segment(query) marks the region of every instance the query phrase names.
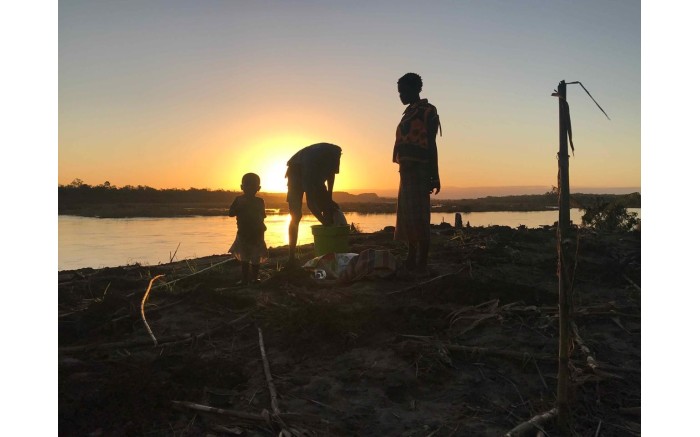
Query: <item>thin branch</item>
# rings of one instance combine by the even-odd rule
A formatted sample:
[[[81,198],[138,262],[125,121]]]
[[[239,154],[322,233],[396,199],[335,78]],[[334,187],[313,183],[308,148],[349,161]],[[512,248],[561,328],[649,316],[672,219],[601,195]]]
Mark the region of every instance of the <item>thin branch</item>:
[[[190,274],[166,283],[160,284],[152,288],[166,287],[184,279],[197,275],[211,269],[232,261],[235,259],[233,258],[229,258],[223,261],[212,265],[199,271]],[[134,292],[127,295],[126,297],[131,297],[138,292]],[[163,276],[162,274],[158,276]]]
[[[387,293],[387,295],[391,295],[404,292],[430,284],[449,277],[454,276],[460,273],[468,267],[465,265],[456,271],[442,275],[420,283],[410,286],[406,288]]]
[[[523,360],[530,360],[530,359],[546,361],[555,361],[558,359],[552,356],[541,354],[534,354],[522,352],[517,352],[510,350],[491,349],[482,347],[465,346],[448,344],[443,346],[450,351],[462,351],[477,354],[489,355]]]
[[[234,417],[241,419],[249,420],[258,422],[267,423],[267,419],[263,415],[233,410],[217,408],[185,401],[170,401],[174,406],[183,409],[185,408],[200,412],[211,413]]]
[[[145,293],[141,303],[141,314],[143,322],[152,340],[153,340],[154,346],[157,346],[158,342],[146,320],[145,315],[144,307],[152,287],[154,281],[160,278],[166,276],[161,274],[156,276],[150,280],[148,287]]]
[[[260,349],[263,362],[264,369],[269,390],[271,399],[271,406],[274,414],[279,416],[280,410],[277,401],[277,394],[272,378],[271,373],[264,346],[264,342],[263,337],[262,330],[258,327]]]
[[[161,311],[179,304],[185,301],[185,298],[172,302],[162,306],[157,306],[151,307],[145,310],[146,312],[150,314],[154,312]],[[113,323],[132,317],[131,313],[114,318],[109,322]]]
[[[623,274],[622,277],[626,280],[634,287],[639,291],[641,292],[641,289],[639,285],[638,285],[630,279],[627,275]]]
[[[537,363],[537,360],[533,360],[534,364],[539,375],[541,381],[546,390],[549,390],[549,388],[541,372]]]
[[[596,360],[592,355],[590,349],[584,344],[583,340],[580,336],[579,331],[577,325],[574,321],[571,321],[570,326],[574,339],[574,341],[578,346],[582,354],[583,354],[587,365],[594,373],[599,366]]]
[[[212,265],[196,272],[163,284],[159,284],[156,288],[171,285],[179,281],[199,274],[216,267],[232,261],[235,259],[233,258],[229,258],[223,261]]]
[[[170,263],[172,263],[174,259],[181,244],[181,242],[179,242],[177,247],[176,248],[175,252],[171,254],[170,259]]]
[[[71,353],[92,350],[98,350],[119,349],[131,347],[145,346],[152,343],[152,339],[140,338],[139,339],[124,341],[107,343],[62,347],[58,349],[59,353]],[[189,341],[193,338],[191,334],[180,334],[182,335],[177,335],[161,338],[161,346],[165,346],[171,342]]]
[[[588,91],[582,83],[578,81],[573,81],[575,82],[570,82],[566,84],[579,84],[594,102],[598,107],[605,115],[608,120],[610,120],[610,118],[607,114]]]
[[[541,429],[542,425],[550,421],[556,417],[558,413],[557,407],[547,411],[547,412],[537,415],[515,427],[505,434],[505,437],[522,437],[533,434]]]

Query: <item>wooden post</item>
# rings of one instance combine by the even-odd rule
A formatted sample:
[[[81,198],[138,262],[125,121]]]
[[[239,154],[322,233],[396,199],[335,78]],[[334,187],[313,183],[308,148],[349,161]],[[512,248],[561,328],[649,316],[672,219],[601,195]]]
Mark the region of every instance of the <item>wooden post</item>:
[[[570,204],[569,197],[570,193],[569,180],[569,160],[567,138],[567,131],[569,123],[569,112],[567,106],[567,89],[565,81],[563,80],[559,83],[557,92],[559,96],[559,151],[558,155],[559,171],[559,230],[563,240],[568,237],[570,220]]]
[[[569,324],[571,306],[569,277],[568,272],[567,241],[570,232],[569,171],[569,160],[567,138],[567,134],[569,123],[569,113],[566,100],[566,84],[563,79],[558,86],[557,93],[559,101],[559,151],[558,155],[559,181],[559,205],[558,238],[557,244],[559,257],[558,266],[559,308],[559,328],[558,377],[557,398],[558,420],[562,435],[568,435],[570,430],[570,385],[569,362],[569,349],[570,339]]]

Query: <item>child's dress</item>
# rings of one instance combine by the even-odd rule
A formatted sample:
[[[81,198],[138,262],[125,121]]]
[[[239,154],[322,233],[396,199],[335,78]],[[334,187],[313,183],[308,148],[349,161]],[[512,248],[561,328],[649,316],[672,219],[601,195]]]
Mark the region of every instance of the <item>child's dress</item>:
[[[268,254],[266,244],[264,240],[264,233],[266,229],[264,222],[264,218],[266,217],[264,199],[257,197],[247,197],[243,195],[236,198],[230,206],[229,215],[237,217],[237,225],[238,229],[236,237],[228,252],[234,255],[238,260],[255,264],[259,264],[262,260],[266,259]]]

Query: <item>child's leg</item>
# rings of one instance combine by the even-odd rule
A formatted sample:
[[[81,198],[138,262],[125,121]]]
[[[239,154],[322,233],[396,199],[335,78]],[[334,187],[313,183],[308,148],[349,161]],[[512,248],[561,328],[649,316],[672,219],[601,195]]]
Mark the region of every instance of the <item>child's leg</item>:
[[[241,283],[246,286],[249,282],[250,274],[250,262],[246,261],[242,261],[241,264]]]

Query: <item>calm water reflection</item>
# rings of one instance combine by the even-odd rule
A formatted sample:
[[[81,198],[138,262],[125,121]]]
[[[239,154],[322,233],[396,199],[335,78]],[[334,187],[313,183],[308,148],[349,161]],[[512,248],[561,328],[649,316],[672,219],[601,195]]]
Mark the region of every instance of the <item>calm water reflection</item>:
[[[66,270],[87,267],[111,267],[137,263],[144,265],[152,265],[169,262],[177,248],[174,260],[180,260],[226,253],[236,235],[236,218],[223,217],[151,218],[103,219],[70,216],[58,216],[58,270]],[[462,214],[463,222],[476,226],[501,225],[515,227],[522,225],[533,228],[554,223],[558,216],[557,211],[538,211],[534,212],[487,212]],[[395,223],[395,214],[369,214],[347,213],[347,221],[357,224],[362,232],[374,232]],[[288,215],[269,215],[265,222],[268,229],[265,235],[267,246],[274,247],[287,245]],[[304,216],[299,230],[299,244],[313,243],[310,226],[319,223],[313,216]],[[437,225],[443,221],[454,224],[454,213],[432,213],[431,222]],[[582,211],[571,209],[571,220],[579,224]],[[639,214],[641,209],[628,209]]]

